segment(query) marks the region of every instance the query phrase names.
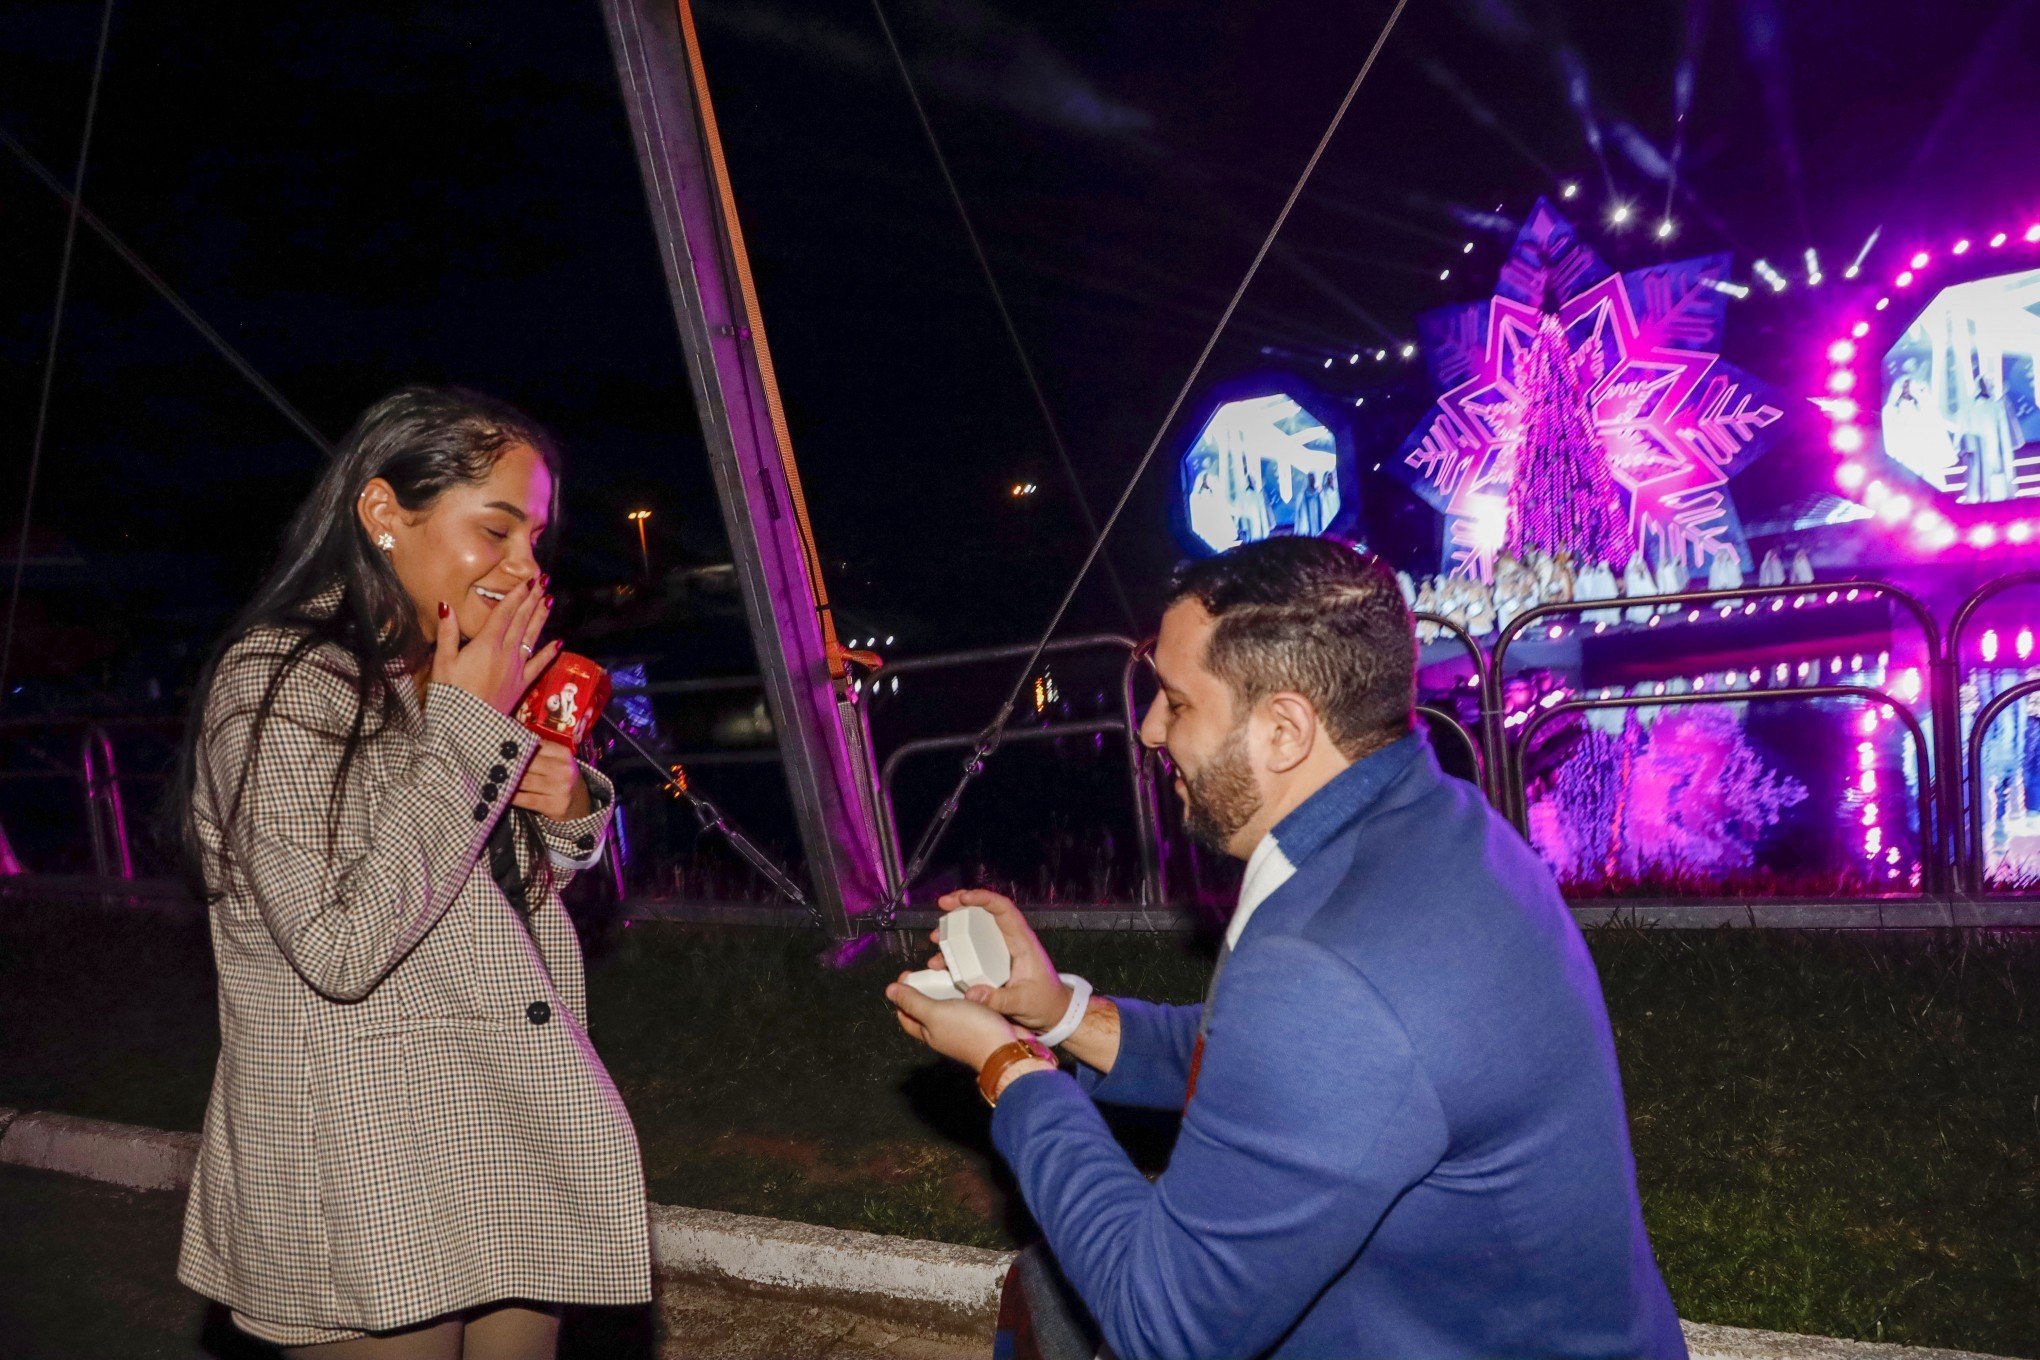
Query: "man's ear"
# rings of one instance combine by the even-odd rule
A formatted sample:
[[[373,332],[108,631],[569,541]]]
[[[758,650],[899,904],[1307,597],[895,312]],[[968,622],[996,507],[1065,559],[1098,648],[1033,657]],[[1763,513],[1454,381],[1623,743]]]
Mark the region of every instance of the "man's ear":
[[[1292,692],[1280,692],[1262,701],[1268,727],[1267,747],[1270,771],[1277,774],[1285,774],[1308,759],[1323,734],[1314,707],[1302,695]]]

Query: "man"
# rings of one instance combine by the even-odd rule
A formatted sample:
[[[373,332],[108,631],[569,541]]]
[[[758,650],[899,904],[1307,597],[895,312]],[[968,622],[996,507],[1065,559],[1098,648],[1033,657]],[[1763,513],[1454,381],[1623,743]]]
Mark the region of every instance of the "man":
[[[1443,775],[1414,721],[1412,622],[1392,576],[1374,561],[1327,540],[1280,537],[1192,565],[1176,581],[1155,654],[1161,689],[1141,728],[1145,744],[1168,750],[1189,831],[1249,863],[1207,1004],[1182,1007],[1093,998],[1060,978],[1011,903],[982,891],[953,894],[941,904],[987,906],[1015,956],[1009,984],[938,1003],[896,982],[886,991],[908,1033],[976,1068],[995,1109],[991,1131],[1059,1265],[1122,1360],[1248,1356],[1400,1357],[1541,1355],[1684,1357],[1682,1335],[1641,1221],[1615,1054],[1594,967],[1547,870],[1474,788]],[[1150,1184],[1112,1139],[1092,1100],[1185,1111],[1170,1168]],[[1065,1075],[1041,1049],[1015,1045],[1021,1030],[1043,1032],[1075,1062]]]

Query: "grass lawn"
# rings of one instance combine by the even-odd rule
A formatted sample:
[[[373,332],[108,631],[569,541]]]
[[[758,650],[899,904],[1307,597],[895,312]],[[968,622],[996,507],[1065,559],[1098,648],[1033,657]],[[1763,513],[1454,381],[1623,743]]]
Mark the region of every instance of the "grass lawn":
[[[1605,984],[1626,1080],[1647,1222],[1680,1313],[1694,1320],[2033,1356],[2040,1345],[2040,938],[1646,932],[1610,928],[1590,936]],[[997,1247],[1018,1241],[1028,1226],[987,1139],[987,1113],[962,1071],[937,1065],[899,1035],[877,990],[890,969],[881,959],[841,973],[816,965],[817,937],[777,931],[645,926],[607,932],[591,951],[592,1028],[638,1123],[654,1199]],[[195,918],[0,907],[0,1102],[174,1128],[198,1128],[216,1046],[209,950]],[[1102,990],[1184,1001],[1200,995],[1208,961],[1194,944],[1174,938],[1068,934],[1048,941],[1060,967],[1089,974]],[[1166,1121],[1126,1120],[1119,1127],[1145,1166],[1163,1165],[1172,1131]]]

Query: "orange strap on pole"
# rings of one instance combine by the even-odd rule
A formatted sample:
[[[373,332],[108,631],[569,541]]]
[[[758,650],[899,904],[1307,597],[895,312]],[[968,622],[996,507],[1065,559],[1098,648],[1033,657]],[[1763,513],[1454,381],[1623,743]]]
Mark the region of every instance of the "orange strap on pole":
[[[850,653],[839,641],[783,406],[730,181],[694,21],[690,0],[675,0],[696,104],[699,111],[715,190],[733,258],[731,262],[762,384],[773,436],[782,465],[801,546],[822,629],[826,657],[832,678],[839,683],[846,679],[848,660],[876,667],[878,658],[869,653]]]

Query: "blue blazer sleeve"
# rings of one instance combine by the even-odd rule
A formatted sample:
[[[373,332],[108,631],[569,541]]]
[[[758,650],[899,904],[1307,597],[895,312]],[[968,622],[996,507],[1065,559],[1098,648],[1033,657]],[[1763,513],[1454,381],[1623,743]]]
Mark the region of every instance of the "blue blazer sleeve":
[[[1177,1111],[1183,1107],[1187,1092],[1189,1071],[1203,1007],[1199,1005],[1159,1005],[1131,999],[1112,998],[1120,1017],[1120,1048],[1111,1072],[1102,1075],[1090,1068],[1079,1065],[1072,1071],[1080,1087],[1098,1100],[1113,1104]]]
[[[991,1129],[1063,1271],[1092,1311],[1121,1360],[1198,1360],[1259,1353],[1272,1346],[1361,1248],[1391,1204],[1442,1160],[1448,1139],[1443,1112],[1396,1016],[1366,979],[1323,949],[1298,938],[1274,938],[1234,955],[1214,1011],[1202,1074],[1168,1170],[1151,1185],[1131,1163],[1073,1080],[1059,1073],[1030,1074],[1014,1081],[1000,1100]]]

